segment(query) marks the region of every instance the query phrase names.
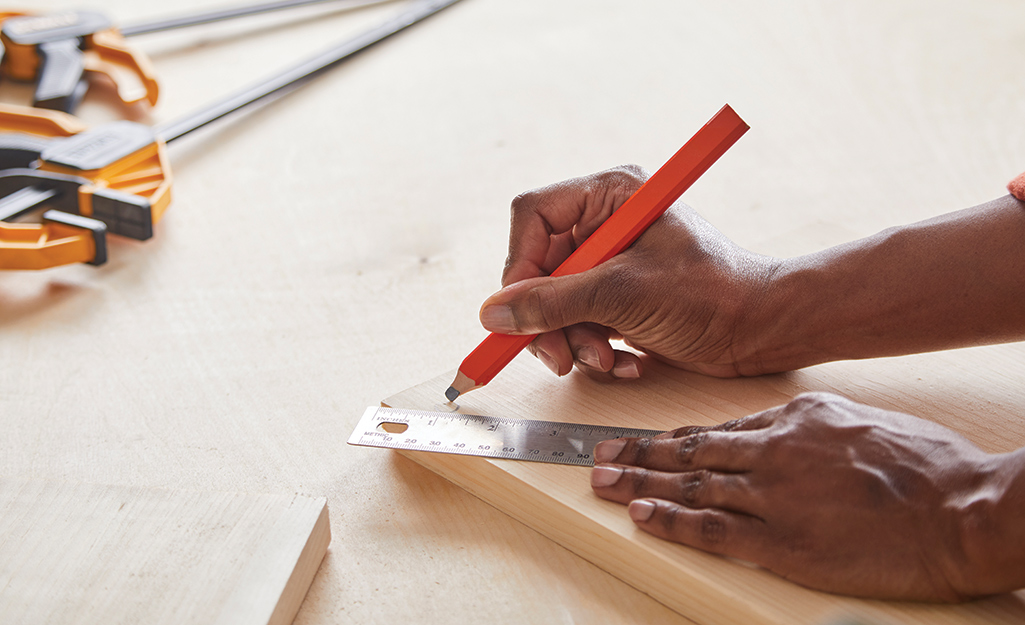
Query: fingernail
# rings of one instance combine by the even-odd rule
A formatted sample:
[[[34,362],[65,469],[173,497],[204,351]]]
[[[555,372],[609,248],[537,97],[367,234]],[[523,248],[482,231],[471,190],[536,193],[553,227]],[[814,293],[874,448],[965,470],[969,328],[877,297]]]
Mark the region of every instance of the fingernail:
[[[555,360],[545,352],[539,349],[536,354],[539,358],[551,371],[557,375],[559,375],[559,366]]]
[[[495,304],[484,307],[481,311],[480,316],[480,321],[484,327],[494,332],[503,333],[515,332],[517,330],[513,314],[511,308],[506,305]]]
[[[622,379],[634,379],[639,377],[639,372],[636,363],[628,361],[615,365],[612,371],[613,376]]]
[[[618,456],[625,446],[627,441],[621,438],[599,442],[595,447],[594,453],[596,463],[603,463],[613,461]]]
[[[593,469],[591,475],[591,485],[594,487],[606,487],[614,485],[620,478],[623,472],[622,468],[609,466],[598,466]]]
[[[634,500],[629,505],[628,512],[632,520],[636,522],[645,522],[651,518],[657,506],[651,500]]]
[[[596,369],[601,369],[601,364],[598,352],[594,347],[589,346],[585,346],[578,349],[577,356],[578,360],[589,367]]]

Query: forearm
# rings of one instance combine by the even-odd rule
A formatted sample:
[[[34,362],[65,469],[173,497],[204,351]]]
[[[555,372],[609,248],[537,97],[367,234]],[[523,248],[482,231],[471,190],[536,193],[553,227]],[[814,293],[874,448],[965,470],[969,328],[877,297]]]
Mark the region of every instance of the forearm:
[[[761,295],[751,305],[738,325],[737,358],[742,374],[757,374],[794,369],[826,361],[888,356],[1023,339],[1025,335],[1025,204],[1009,196],[989,203],[914,224],[890,229],[871,237],[806,256],[778,261]]]

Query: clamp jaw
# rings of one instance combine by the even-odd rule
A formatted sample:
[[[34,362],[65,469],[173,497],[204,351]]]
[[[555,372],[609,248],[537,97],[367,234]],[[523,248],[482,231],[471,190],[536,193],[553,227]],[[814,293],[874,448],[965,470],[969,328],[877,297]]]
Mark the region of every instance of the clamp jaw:
[[[77,107],[89,85],[84,75],[89,72],[107,75],[116,86],[119,99],[129,105],[145,100],[155,106],[158,96],[158,87],[152,65],[146,56],[130,46],[108,18],[101,13],[90,11],[67,11],[57,13],[38,15],[0,12],[0,41],[4,46],[2,72],[11,78],[23,81],[38,81],[33,103],[35,107],[71,112]]]
[[[0,269],[40,269],[77,262],[99,265],[106,261],[106,232],[141,240],[147,240],[170,201],[171,176],[164,145],[149,126],[126,121],[114,122],[87,129],[73,117],[62,113],[0,105]],[[6,223],[43,208],[50,208],[42,214],[42,223]]]

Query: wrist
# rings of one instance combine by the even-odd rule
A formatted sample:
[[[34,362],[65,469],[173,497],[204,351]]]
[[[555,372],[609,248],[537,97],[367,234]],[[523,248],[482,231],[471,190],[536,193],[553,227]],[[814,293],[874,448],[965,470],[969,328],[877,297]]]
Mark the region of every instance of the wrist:
[[[801,264],[792,259],[768,258],[760,270],[760,279],[754,281],[738,316],[733,351],[738,372],[746,377],[792,370],[835,359],[836,355],[821,348],[815,339],[816,317],[820,307],[817,301],[827,280],[822,276],[823,268]]]
[[[989,456],[986,469],[982,471],[979,482],[962,501],[952,502],[958,512],[958,533],[963,563],[953,563],[953,574],[964,596],[975,597],[1008,592],[1025,587],[1025,532],[1021,520],[1025,514],[1025,448],[1014,452]]]

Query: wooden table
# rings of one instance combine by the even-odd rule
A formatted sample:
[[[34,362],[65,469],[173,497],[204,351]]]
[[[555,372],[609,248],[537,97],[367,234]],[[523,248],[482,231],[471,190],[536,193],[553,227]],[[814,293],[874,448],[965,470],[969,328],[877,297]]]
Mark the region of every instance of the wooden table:
[[[455,367],[484,334],[475,318],[480,301],[497,288],[506,245],[509,200],[522,190],[631,161],[654,169],[725,102],[729,102],[753,128],[685,197],[737,243],[767,254],[798,254],[1002,195],[1007,181],[1025,167],[1024,4],[1013,2],[756,2],[467,0],[336,70],[296,94],[210,127],[171,146],[175,199],[151,242],[113,241],[106,266],[0,274],[0,431],[4,431],[0,476],[153,487],[327,496],[334,541],[296,622],[687,623],[686,619],[433,474],[390,452],[350,448],[344,442],[364,407]],[[154,111],[131,111],[137,121],[165,121],[385,18],[399,7],[393,3],[346,13],[325,6],[136,39],[160,72],[163,99]],[[101,0],[91,4],[127,22],[211,6],[200,0]],[[79,111],[91,123],[119,114],[101,89]],[[0,101],[26,102],[29,88],[4,83]],[[76,6],[63,0],[32,0],[33,11]],[[1020,395],[1020,380],[1004,380],[1008,393]]]

